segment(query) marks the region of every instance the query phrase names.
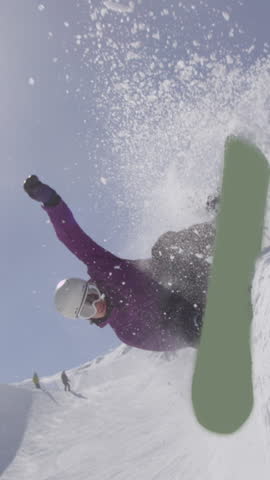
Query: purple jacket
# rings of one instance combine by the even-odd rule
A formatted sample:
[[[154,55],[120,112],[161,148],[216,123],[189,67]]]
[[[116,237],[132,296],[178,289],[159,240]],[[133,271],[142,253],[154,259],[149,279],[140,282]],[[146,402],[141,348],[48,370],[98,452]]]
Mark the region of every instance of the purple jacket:
[[[128,345],[142,349],[156,351],[162,351],[175,350],[181,347],[181,340],[168,329],[164,327],[164,318],[160,300],[166,295],[166,290],[143,271],[138,268],[138,262],[119,258],[97,244],[80,228],[67,205],[62,200],[58,205],[51,207],[43,207],[49,216],[59,240],[87,266],[87,271],[91,278],[106,295],[111,307],[110,314],[106,320],[98,325],[102,327],[109,324],[121,341]]]

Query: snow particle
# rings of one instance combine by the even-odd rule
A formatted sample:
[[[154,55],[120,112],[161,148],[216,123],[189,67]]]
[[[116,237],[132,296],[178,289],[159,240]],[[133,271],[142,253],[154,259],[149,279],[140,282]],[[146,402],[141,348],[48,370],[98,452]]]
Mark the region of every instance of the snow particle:
[[[28,85],[33,86],[35,85],[35,79],[33,77],[29,77],[28,81]]]
[[[233,64],[233,59],[230,55],[226,55],[226,61],[228,65],[231,64]]]
[[[256,50],[255,49],[255,45],[251,45],[250,48],[249,48],[246,50],[249,55],[252,51]]]
[[[152,38],[158,40],[160,40],[160,34],[161,33],[157,32],[153,34],[152,33]]]
[[[222,11],[222,15],[225,20],[228,21],[230,20],[230,16],[229,13],[224,11],[223,13]]]
[[[38,10],[41,12],[45,10],[45,6],[43,4],[39,4],[38,6]]]
[[[75,41],[77,45],[80,45],[81,44],[82,36],[80,34],[76,34],[78,35],[75,35]]]
[[[111,0],[106,0],[103,2],[106,8],[115,12],[122,13],[132,13],[134,10],[134,6],[135,8],[134,2],[130,1],[128,6],[124,5],[120,3],[117,3]]]
[[[102,17],[106,17],[105,16],[108,12],[109,11],[105,8],[102,8],[100,12]]]

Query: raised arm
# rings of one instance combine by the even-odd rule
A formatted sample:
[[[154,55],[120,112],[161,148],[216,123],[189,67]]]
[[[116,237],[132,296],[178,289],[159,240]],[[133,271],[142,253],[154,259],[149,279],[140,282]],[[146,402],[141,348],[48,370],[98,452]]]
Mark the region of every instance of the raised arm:
[[[111,268],[122,260],[117,257],[99,245],[83,231],[74,218],[72,213],[64,201],[60,200],[56,206],[52,207],[44,205],[43,208],[47,213],[58,237],[61,242],[65,244],[68,249],[79,259],[92,270],[98,269]]]
[[[41,202],[51,221],[59,240],[64,243],[69,250],[88,267],[88,271],[94,279],[102,279],[108,276],[110,272],[118,268],[122,264],[123,260],[114,255],[96,243],[83,231],[74,218],[72,213],[68,207],[58,194],[49,186],[41,182],[36,175],[29,176],[24,184],[24,188],[30,197],[37,201]]]

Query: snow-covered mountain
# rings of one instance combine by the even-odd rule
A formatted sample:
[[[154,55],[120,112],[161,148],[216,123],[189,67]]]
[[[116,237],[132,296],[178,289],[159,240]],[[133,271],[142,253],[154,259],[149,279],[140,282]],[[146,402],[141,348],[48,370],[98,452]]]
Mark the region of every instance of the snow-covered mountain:
[[[233,435],[224,436],[211,433],[201,427],[194,417],[191,399],[191,385],[195,356],[194,349],[186,349],[169,358],[163,354],[140,351],[122,345],[107,355],[67,372],[71,380],[72,393],[64,392],[59,373],[49,378],[41,378],[43,391],[36,390],[30,380],[14,385],[0,385],[0,469],[3,480],[15,480],[25,478],[29,480],[127,480],[203,480],[268,479],[270,471],[269,458],[270,436],[270,350],[269,346],[270,326],[270,298],[269,294],[270,274],[270,253],[268,249],[258,261],[252,291],[254,314],[252,338],[254,366],[253,370],[255,402],[251,416],[242,428]]]

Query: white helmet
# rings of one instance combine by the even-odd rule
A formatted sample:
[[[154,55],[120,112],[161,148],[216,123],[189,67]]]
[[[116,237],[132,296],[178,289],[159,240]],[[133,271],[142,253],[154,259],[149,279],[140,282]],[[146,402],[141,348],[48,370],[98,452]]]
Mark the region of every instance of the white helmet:
[[[84,280],[77,278],[69,278],[59,282],[56,288],[54,298],[56,309],[64,316],[71,319],[84,318],[90,318],[96,314],[96,310],[95,303],[104,297],[100,292],[96,286]]]
[[[87,281],[77,278],[71,278],[60,281],[57,286],[55,292],[54,300],[56,308],[63,316],[74,319],[78,318],[78,314],[86,292],[87,288]]]

